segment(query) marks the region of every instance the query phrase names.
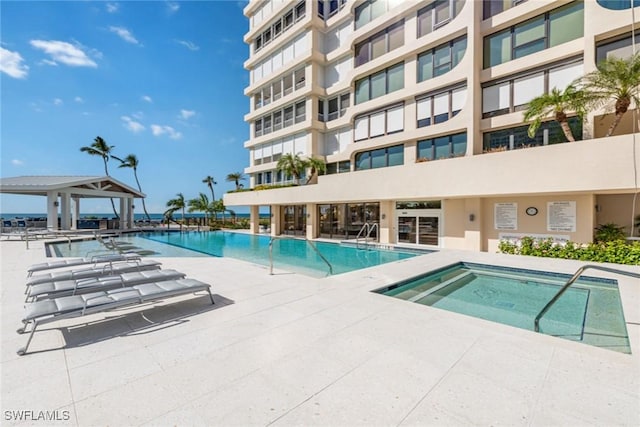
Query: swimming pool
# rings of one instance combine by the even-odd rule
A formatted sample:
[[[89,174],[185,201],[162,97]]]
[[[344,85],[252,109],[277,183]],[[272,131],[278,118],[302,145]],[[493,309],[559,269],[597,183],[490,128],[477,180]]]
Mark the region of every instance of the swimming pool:
[[[381,294],[533,331],[535,317],[545,305],[571,276],[562,274],[461,262],[421,276],[373,291]],[[616,280],[582,276],[540,320],[540,332],[550,335],[624,353],[631,353],[628,335]]]
[[[116,240],[152,252],[148,255],[155,257],[206,256],[229,257],[269,266],[269,245],[271,238],[267,236],[233,232],[213,231],[211,232],[164,232],[125,234]],[[314,241],[313,245],[331,265],[333,274],[338,274],[410,258],[429,251],[415,252],[400,250],[389,250],[370,247],[366,249],[359,249],[350,245]],[[301,239],[278,238],[273,240],[273,254],[274,268],[297,272],[316,277],[323,277],[329,274],[329,267],[308,242]],[[76,256],[85,257],[89,252],[101,250],[100,242],[93,240],[79,242],[67,243],[56,243],[51,247],[57,256],[71,257]]]

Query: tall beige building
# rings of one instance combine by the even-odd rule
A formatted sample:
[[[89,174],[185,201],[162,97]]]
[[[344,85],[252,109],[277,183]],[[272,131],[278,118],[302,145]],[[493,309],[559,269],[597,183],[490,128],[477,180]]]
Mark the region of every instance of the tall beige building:
[[[575,79],[595,69],[598,61],[613,55],[631,55],[635,15],[640,16],[640,8],[630,9],[630,0],[542,1],[419,0],[313,1],[252,0],[244,10],[251,26],[244,38],[251,51],[245,65],[251,76],[245,92],[251,103],[245,119],[251,131],[245,146],[249,154],[249,184],[244,191],[225,194],[225,204],[250,206],[253,232],[258,232],[258,207],[271,207],[271,233],[346,240],[367,232],[381,243],[495,251],[500,239],[529,235],[581,242],[591,242],[596,225],[613,222],[631,231],[633,213],[640,214],[640,197],[634,198],[640,186],[640,135],[634,133],[635,111],[628,110],[613,136],[605,137],[613,116],[605,110],[590,113],[584,123],[574,117],[568,120],[576,142],[568,142],[555,120],[544,121],[534,138],[529,138],[523,114],[530,100],[555,88],[563,89]],[[317,178],[308,169],[298,185],[277,171],[277,161],[286,153],[326,160],[327,172]]]

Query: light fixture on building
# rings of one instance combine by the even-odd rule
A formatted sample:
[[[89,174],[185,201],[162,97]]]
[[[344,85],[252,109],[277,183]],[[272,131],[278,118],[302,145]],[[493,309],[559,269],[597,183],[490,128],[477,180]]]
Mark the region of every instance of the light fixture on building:
[[[57,207],[59,206],[59,200],[58,202],[57,200],[53,202],[53,204],[56,208]]]
[[[469,213],[469,221],[472,222],[475,220],[475,216],[472,212],[470,215]]]

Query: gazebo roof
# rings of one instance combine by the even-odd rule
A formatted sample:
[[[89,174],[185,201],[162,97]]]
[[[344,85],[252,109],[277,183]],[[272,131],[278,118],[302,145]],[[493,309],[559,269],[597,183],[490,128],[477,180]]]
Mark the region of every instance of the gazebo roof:
[[[109,176],[21,176],[17,177],[0,178],[0,193],[26,195],[37,195],[46,196],[48,192],[53,191],[68,193],[75,197],[86,198],[94,198],[125,197],[144,198],[145,194],[140,192],[129,186]]]

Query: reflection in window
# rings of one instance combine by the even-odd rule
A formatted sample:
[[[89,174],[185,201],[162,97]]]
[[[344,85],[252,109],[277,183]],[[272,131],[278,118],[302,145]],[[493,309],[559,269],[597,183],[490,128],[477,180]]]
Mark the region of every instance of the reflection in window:
[[[566,138],[559,124],[555,121],[547,121],[541,125],[534,138],[529,138],[528,133],[528,125],[485,133],[483,136],[483,147],[485,152],[492,151],[499,151],[554,144],[566,142]],[[571,117],[568,121],[569,125],[576,140],[582,140],[582,121],[576,117]]]
[[[464,5],[465,0],[440,0],[432,2],[433,3],[418,11],[417,15],[418,37],[421,37],[448,23],[458,15]]]
[[[582,1],[576,1],[519,24],[513,26],[505,30],[495,33],[484,38],[484,69],[515,59],[520,58],[569,41],[582,37],[584,33],[584,5]]]
[[[456,66],[461,60],[466,49],[466,35],[445,44],[436,47],[418,55],[418,83],[446,73]]]
[[[404,145],[397,145],[395,146],[387,147],[379,149],[357,153],[355,157],[355,170],[362,170],[402,165],[404,162]]]
[[[359,80],[355,84],[355,103],[358,104],[398,90],[404,88],[404,63],[399,63],[388,68]]]
[[[436,160],[448,158],[464,156],[466,152],[467,141],[467,137],[466,133],[461,133],[457,134],[445,136],[418,141],[417,148],[417,162],[432,160]]]

